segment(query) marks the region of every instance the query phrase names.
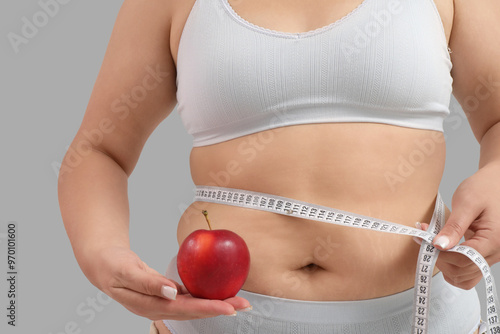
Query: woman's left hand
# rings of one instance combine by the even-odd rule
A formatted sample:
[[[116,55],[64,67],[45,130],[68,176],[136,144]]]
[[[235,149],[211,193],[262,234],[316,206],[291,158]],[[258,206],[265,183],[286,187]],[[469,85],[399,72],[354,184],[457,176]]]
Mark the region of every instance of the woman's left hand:
[[[461,183],[452,196],[452,211],[444,226],[434,239],[433,245],[442,250],[447,250],[458,244],[461,238],[465,236],[465,241],[461,245],[470,246],[479,252],[487,261],[490,266],[500,261],[500,163],[486,165]],[[453,252],[440,252],[436,265],[442,272],[446,281],[454,286],[464,289],[470,289],[476,286],[483,276],[479,268],[468,258],[461,254]],[[425,224],[424,229],[429,225]]]

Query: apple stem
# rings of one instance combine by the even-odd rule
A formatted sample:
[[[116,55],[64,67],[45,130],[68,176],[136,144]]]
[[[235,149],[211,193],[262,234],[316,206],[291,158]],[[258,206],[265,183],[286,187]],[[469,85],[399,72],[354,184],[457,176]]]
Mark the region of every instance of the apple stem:
[[[205,217],[208,224],[210,230],[212,230],[209,219],[208,218],[208,212],[206,210],[202,210],[202,212]]]

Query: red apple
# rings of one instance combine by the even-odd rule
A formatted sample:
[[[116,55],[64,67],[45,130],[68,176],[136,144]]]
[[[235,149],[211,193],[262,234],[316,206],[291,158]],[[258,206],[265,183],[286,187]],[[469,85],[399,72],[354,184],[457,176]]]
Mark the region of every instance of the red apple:
[[[191,295],[198,298],[223,300],[235,296],[243,285],[248,275],[250,264],[250,253],[244,240],[237,234],[229,230],[221,229],[212,230],[206,211],[202,210],[210,230],[196,230],[186,237],[179,249],[177,256],[177,267],[180,278]]]

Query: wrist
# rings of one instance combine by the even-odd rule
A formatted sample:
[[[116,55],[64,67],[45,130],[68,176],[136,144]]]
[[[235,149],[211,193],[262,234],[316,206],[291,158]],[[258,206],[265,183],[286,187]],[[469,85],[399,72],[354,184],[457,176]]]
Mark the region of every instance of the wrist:
[[[99,275],[99,271],[101,271],[106,264],[106,254],[109,254],[111,249],[130,251],[130,246],[128,241],[122,240],[124,241],[114,241],[106,243],[87,243],[77,251],[75,251],[75,257],[83,273],[92,284],[99,288],[100,288],[99,284],[96,279]]]
[[[496,165],[500,163],[500,122],[499,122],[489,128],[487,132],[482,136],[480,143],[480,152],[479,167],[480,169],[487,165],[493,164]]]

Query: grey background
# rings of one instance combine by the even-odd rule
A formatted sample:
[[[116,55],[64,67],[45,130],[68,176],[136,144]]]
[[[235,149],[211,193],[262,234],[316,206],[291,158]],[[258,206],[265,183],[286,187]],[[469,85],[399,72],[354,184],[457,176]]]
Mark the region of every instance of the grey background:
[[[6,325],[5,311],[7,286],[5,279],[0,279],[0,333],[28,333],[55,334],[66,333],[65,326],[74,320],[81,333],[148,333],[149,320],[134,315],[114,301],[99,305],[92,318],[92,308],[85,305],[89,298],[96,298],[98,290],[87,281],[76,263],[60,217],[57,198],[57,176],[55,166],[61,161],[80,124],[106,49],[115,19],[122,2],[117,0],[99,1],[73,1],[61,6],[58,13],[16,54],[6,38],[9,32],[21,34],[22,16],[30,18],[41,9],[37,1],[6,1],[0,3],[1,97],[0,145],[2,154],[0,180],[0,233],[4,233],[8,221],[16,221],[19,225],[18,259],[19,263],[18,300],[18,325],[15,329]],[[191,142],[175,110],[170,117],[159,126],[148,141],[130,181],[131,233],[132,248],[147,264],[163,273],[170,259],[177,251],[176,225],[183,208],[191,202],[193,194],[193,184],[190,178],[188,160]],[[448,154],[445,173],[440,190],[449,207],[451,197],[458,184],[477,170],[479,147],[458,104],[453,100],[452,113],[446,124]],[[0,269],[5,274],[5,241],[0,235]],[[500,267],[494,267],[494,277],[500,280]],[[480,298],[484,299],[483,283],[479,284]],[[85,317],[78,313],[78,308],[85,311]]]

